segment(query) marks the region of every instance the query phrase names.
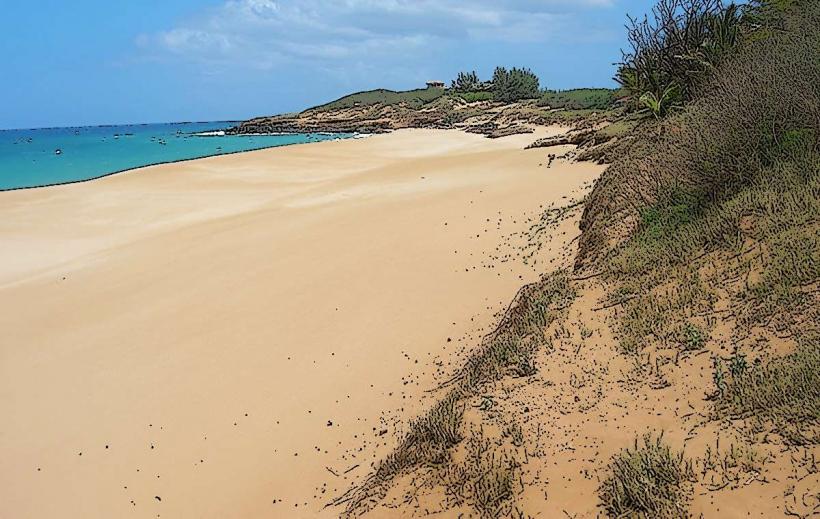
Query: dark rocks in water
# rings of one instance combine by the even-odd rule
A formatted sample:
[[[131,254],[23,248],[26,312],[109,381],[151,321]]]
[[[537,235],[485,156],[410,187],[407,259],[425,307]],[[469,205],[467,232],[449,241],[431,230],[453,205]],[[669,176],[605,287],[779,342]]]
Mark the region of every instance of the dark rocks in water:
[[[328,133],[364,133],[368,134],[385,133],[393,129],[388,121],[356,120],[349,120],[319,121],[306,118],[281,118],[277,117],[248,121],[239,125],[225,130],[225,135],[239,135],[291,133],[305,133],[309,134]],[[312,134],[310,138],[315,138]]]

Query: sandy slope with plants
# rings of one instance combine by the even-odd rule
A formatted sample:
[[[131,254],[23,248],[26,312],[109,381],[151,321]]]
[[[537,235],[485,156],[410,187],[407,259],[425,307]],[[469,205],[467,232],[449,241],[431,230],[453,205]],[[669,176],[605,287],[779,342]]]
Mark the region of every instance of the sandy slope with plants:
[[[561,140],[580,143],[579,159],[612,161],[583,203],[582,236],[567,249],[574,261],[570,268],[543,269],[543,278],[522,288],[497,326],[464,360],[394,452],[382,460],[367,483],[346,496],[348,516],[397,514],[420,517],[436,514],[464,517],[599,517],[673,519],[692,517],[817,517],[820,513],[820,175],[820,10],[816,2],[755,2],[745,9],[706,0],[661,0],[650,16],[627,26],[635,54],[627,53],[618,73],[626,88],[626,117],[611,126]],[[560,212],[546,212],[542,220],[549,229],[572,219]],[[704,56],[700,79],[691,71],[692,56]],[[538,141],[547,154],[555,140]]]
[[[496,140],[454,131],[408,130],[366,139],[295,146],[148,168],[83,184],[0,194],[0,328],[4,333],[0,352],[0,504],[8,517],[233,517],[337,515],[341,510],[322,507],[370,473],[372,464],[393,450],[407,420],[418,414],[427,391],[457,364],[460,350],[473,348],[522,283],[534,281],[547,265],[565,261],[561,248],[578,232],[572,219],[546,234],[532,228],[549,204],[564,205],[583,194],[602,167],[557,160],[548,168],[543,150],[523,150],[533,139],[561,131],[557,128]]]

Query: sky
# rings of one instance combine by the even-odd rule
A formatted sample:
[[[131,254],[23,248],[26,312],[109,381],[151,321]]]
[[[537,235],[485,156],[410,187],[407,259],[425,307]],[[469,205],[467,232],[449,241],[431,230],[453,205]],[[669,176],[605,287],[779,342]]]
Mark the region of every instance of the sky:
[[[0,0],[0,129],[158,122],[240,120],[255,116],[298,111],[356,91],[378,88],[407,89],[423,87],[427,80],[451,81],[459,71],[474,71],[487,80],[496,66],[529,67],[540,76],[542,88],[561,89],[590,86],[613,86],[612,76],[625,40],[626,14],[643,15],[654,3],[650,0],[101,0]]]

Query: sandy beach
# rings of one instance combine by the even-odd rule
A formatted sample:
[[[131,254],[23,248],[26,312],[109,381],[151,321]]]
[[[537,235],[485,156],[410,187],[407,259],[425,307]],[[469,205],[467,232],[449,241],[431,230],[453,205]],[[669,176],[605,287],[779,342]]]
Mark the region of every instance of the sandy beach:
[[[0,417],[0,516],[18,518],[204,517],[335,517],[340,510],[324,506],[368,474],[372,464],[394,447],[404,424],[424,407],[426,393],[473,347],[520,287],[562,260],[563,248],[578,232],[573,218],[527,263],[514,255],[519,239],[546,206],[582,196],[604,167],[558,160],[547,168],[546,149],[524,150],[524,145],[561,129],[493,140],[457,131],[407,130],[361,139],[299,145],[146,168],[82,184],[0,193]]]

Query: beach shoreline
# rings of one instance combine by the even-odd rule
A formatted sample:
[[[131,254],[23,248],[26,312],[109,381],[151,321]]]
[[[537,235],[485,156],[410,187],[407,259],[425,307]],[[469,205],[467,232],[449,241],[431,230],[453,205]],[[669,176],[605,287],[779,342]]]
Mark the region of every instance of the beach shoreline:
[[[145,125],[104,126],[77,128],[53,128],[26,130],[9,130],[10,136],[0,135],[0,192],[51,187],[86,182],[144,168],[264,149],[353,138],[358,135],[347,133],[280,133],[228,135],[223,123],[176,123]]]
[[[0,323],[9,339],[2,346],[0,410],[11,424],[0,438],[0,451],[6,461],[0,475],[0,500],[14,517],[117,517],[133,511],[144,517],[215,517],[287,514],[292,517],[336,516],[323,506],[368,475],[371,466],[394,448],[406,423],[431,402],[426,395],[475,346],[521,285],[567,260],[566,247],[578,235],[576,220],[570,217],[529,263],[516,256],[522,238],[547,206],[582,197],[604,166],[558,160],[548,168],[544,150],[523,150],[533,140],[565,131],[555,127],[494,140],[454,130],[401,130],[371,137],[286,146],[145,167],[87,182],[0,193],[0,241],[9,253],[0,262]]]
[[[216,157],[233,155],[261,151],[288,146],[298,146],[314,144],[321,142],[331,142],[345,139],[345,136],[327,141],[309,142],[277,145],[273,145],[256,149],[222,152],[210,155],[158,162],[140,166],[126,168],[105,173],[97,176],[75,180],[57,182],[39,185],[5,188],[0,188],[0,193],[14,191],[50,188],[90,182],[125,173],[134,172],[148,168],[171,165]],[[269,136],[281,136],[292,135],[285,133],[272,133],[268,134],[246,134],[242,137],[249,137],[258,136],[262,137]],[[213,135],[199,134],[193,134],[192,137],[225,137],[224,131],[220,134],[214,133]],[[346,137],[353,139],[359,139],[368,136],[366,133],[361,136]]]

